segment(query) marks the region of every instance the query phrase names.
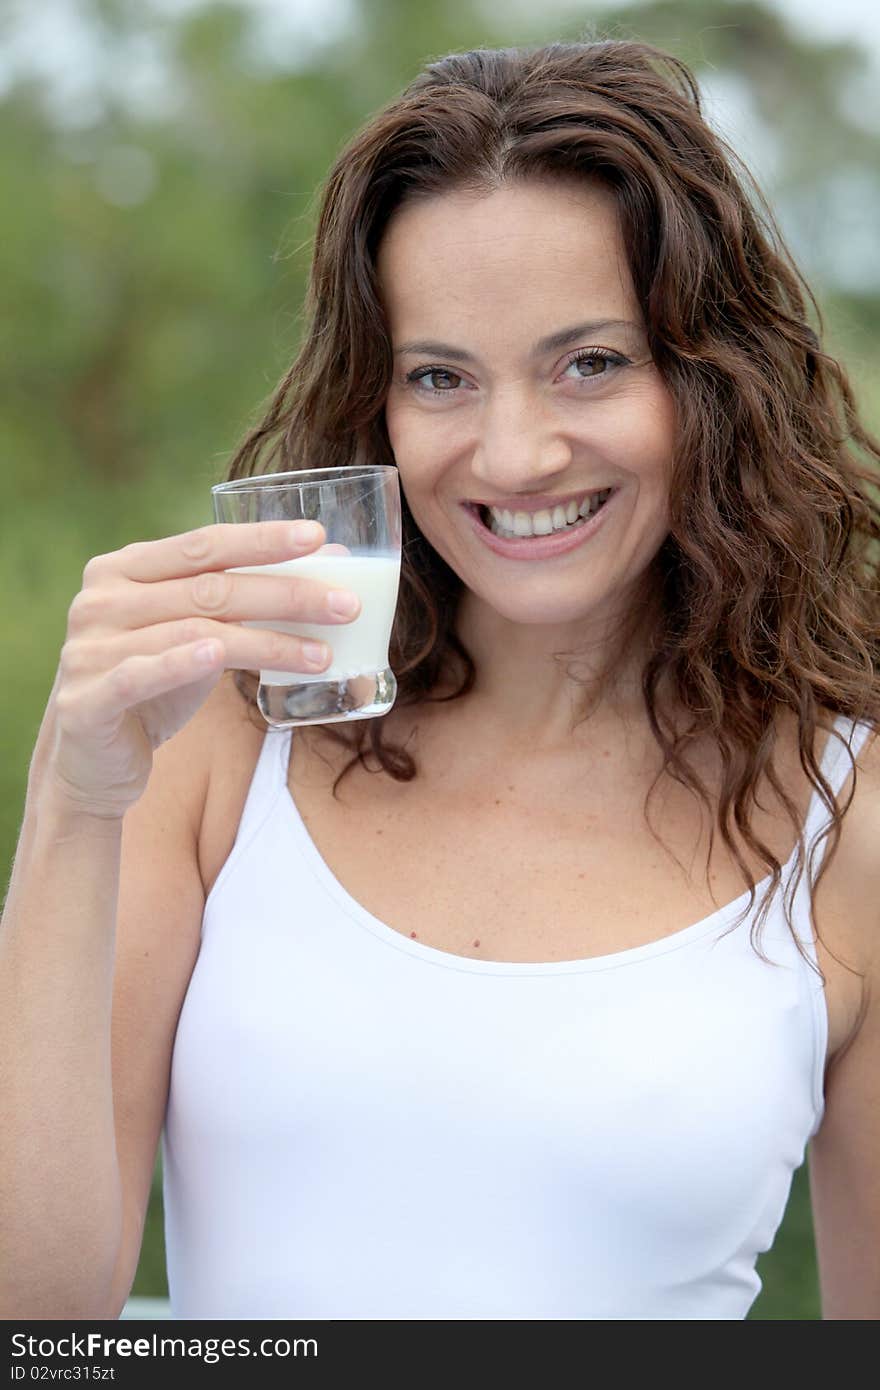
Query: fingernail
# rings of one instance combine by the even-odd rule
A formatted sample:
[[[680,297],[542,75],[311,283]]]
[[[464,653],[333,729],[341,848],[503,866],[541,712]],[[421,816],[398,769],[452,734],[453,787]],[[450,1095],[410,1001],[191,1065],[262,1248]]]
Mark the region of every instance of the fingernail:
[[[302,648],[304,657],[308,663],[317,666],[323,666],[327,658],[327,647],[323,644],[319,642],[304,642]]]
[[[336,589],[330,591],[327,597],[328,609],[337,616],[346,617],[353,615],[359,608],[360,602],[357,596],[346,590]]]

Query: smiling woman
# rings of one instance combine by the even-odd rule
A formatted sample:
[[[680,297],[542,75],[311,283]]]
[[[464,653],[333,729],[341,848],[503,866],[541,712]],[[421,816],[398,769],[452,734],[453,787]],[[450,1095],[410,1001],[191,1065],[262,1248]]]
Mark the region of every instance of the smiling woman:
[[[0,1306],[9,1316],[118,1313],[131,1286],[160,1131],[171,1313],[179,1318],[744,1319],[760,1289],[756,1258],[772,1244],[808,1143],[824,1317],[880,1317],[880,918],[880,444],[861,426],[845,372],[807,321],[806,286],[739,184],[732,155],[704,123],[692,74],[677,60],[643,44],[609,41],[454,54],[433,63],[351,140],[331,170],[319,215],[303,348],[227,475],[366,463],[396,466],[403,493],[403,567],[391,652],[399,700],[380,720],[267,730],[255,703],[260,639],[244,618],[325,612],[320,585],[228,571],[230,532],[250,535],[252,566],[275,557],[281,534],[222,525],[90,561],[31,771],[28,812],[0,940],[0,1076],[17,1076],[0,1131]],[[173,627],[220,648],[196,676],[194,650],[150,660]],[[661,798],[662,838],[648,811]]]
[[[880,705],[876,668],[880,446],[861,425],[844,368],[824,351],[806,316],[807,288],[776,231],[771,210],[753,206],[736,173],[737,158],[703,121],[695,79],[682,62],[644,44],[603,41],[453,55],[430,66],[354,138],[329,175],[318,226],[304,346],[262,420],[230,463],[229,478],[262,469],[365,461],[397,463],[405,496],[402,592],[391,648],[401,710],[460,696],[470,707],[489,697],[494,729],[512,744],[568,745],[574,685],[595,731],[608,711],[649,730],[664,771],[699,796],[747,884],[751,855],[780,887],[780,861],[751,815],[762,778],[772,778],[785,724],[807,781],[819,795],[817,740],[833,711],[876,723]],[[417,764],[393,736],[397,718],[323,730],[322,738],[355,751],[344,776],[371,753],[392,778],[412,779]],[[611,489],[602,524],[556,535],[573,502]],[[701,747],[719,760],[712,790],[695,759]],[[801,809],[781,787],[783,811],[797,836]],[[241,673],[238,687],[254,708],[255,678]],[[837,804],[832,808],[832,848],[841,828]]]
[[[879,446],[860,423],[844,368],[821,349],[821,316],[758,194],[752,203],[736,173],[737,158],[703,121],[697,84],[683,63],[647,45],[609,41],[452,55],[431,65],[351,141],[329,176],[317,231],[305,345],[265,416],[231,462],[230,478],[260,469],[365,461],[396,463],[405,500],[402,590],[391,650],[399,704],[384,720],[299,734],[287,781],[298,806],[346,904],[438,964],[492,959],[496,971],[624,964],[661,943],[689,943],[688,920],[754,945],[753,958],[821,976],[822,1010],[803,1014],[801,1039],[768,1033],[753,1060],[742,1046],[735,1077],[709,1065],[698,1084],[668,1028],[661,1046],[631,972],[623,972],[606,1027],[631,1017],[636,1047],[667,1071],[655,1090],[611,1065],[621,1112],[638,1095],[682,1152],[687,1144],[674,1116],[682,1095],[698,1111],[712,1094],[727,1112],[710,1122],[732,1151],[761,1124],[763,1086],[779,1147],[751,1171],[751,1198],[727,1190],[721,1165],[702,1231],[704,1255],[682,1245],[684,1211],[670,1193],[629,1193],[648,1229],[667,1229],[666,1267],[613,1220],[578,1298],[558,1297],[559,1316],[744,1316],[759,1287],[753,1257],[770,1243],[809,1137],[825,1316],[878,1315],[880,1271],[845,1252],[867,1227],[880,1236],[876,1144],[859,1118],[876,1106],[877,1022],[867,1015],[878,922],[851,894],[876,902],[880,791],[878,636]],[[729,961],[710,985],[687,952],[677,953],[678,984],[701,995],[707,1014],[678,1026],[684,1051],[710,1059],[737,969]],[[422,1311],[506,1306],[489,1288],[456,1297],[435,1264],[416,1303]],[[812,1118],[794,1120],[800,1083],[781,1073],[804,1043],[815,1062]],[[774,1017],[784,1001],[748,999],[758,979],[743,987],[738,1017]],[[571,1055],[585,1046],[592,1003],[582,998],[571,1021]],[[526,1315],[549,1305],[522,1284],[506,1304]],[[641,1152],[648,1133],[623,1135],[608,1114],[603,1137]],[[741,1200],[748,1215],[727,1244],[714,1238]],[[561,1279],[564,1262],[550,1226],[546,1280]],[[615,1208],[616,1195],[601,1178],[590,1220]],[[476,1056],[499,1023],[486,1013],[469,1040]],[[478,1221],[468,1228],[474,1259],[492,1264]],[[661,842],[647,813],[654,793],[663,796]],[[382,875],[364,842],[383,832]],[[625,1269],[607,1252],[631,1241],[634,1259]],[[237,686],[253,708],[254,675],[238,673]],[[753,1200],[762,1189],[775,1194],[760,1218]],[[488,1139],[479,1171],[498,1170]],[[704,887],[681,860],[704,863]],[[672,1009],[676,983],[656,980]],[[831,832],[824,860],[812,837]],[[682,1184],[690,1205],[702,1178]],[[544,1055],[532,1017],[533,1058]]]

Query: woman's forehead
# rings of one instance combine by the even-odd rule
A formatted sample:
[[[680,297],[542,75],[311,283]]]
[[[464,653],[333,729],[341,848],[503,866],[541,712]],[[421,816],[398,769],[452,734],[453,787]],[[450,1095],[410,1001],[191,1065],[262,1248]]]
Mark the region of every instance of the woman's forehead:
[[[480,190],[457,188],[404,200],[391,215],[379,247],[379,260],[392,249],[430,230],[434,235],[455,245],[476,234],[489,239],[515,235],[533,237],[542,231],[547,235],[592,233],[614,241],[620,234],[619,215],[615,195],[601,183],[589,180],[580,181],[546,179],[512,180],[493,188]]]
[[[448,337],[459,320],[469,321],[487,314],[523,328],[534,339],[578,320],[640,320],[613,197],[603,190],[601,198],[547,185],[513,185],[482,194],[452,192],[409,204],[390,222],[377,256],[377,273],[384,305],[398,337]]]

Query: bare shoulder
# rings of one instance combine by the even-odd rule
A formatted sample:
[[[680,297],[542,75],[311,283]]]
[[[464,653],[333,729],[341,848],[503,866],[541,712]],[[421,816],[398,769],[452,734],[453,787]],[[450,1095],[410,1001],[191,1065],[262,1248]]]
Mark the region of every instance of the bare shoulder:
[[[880,727],[871,730],[855,759],[856,778],[849,774],[842,789],[845,797],[853,789],[852,811],[856,814],[845,816],[844,825],[849,821],[849,837],[856,854],[860,855],[864,870],[868,874],[880,872]]]
[[[241,761],[235,755],[252,747],[258,748],[266,725],[256,726],[255,717],[235,685],[234,672],[227,670],[188,724],[167,745],[168,755],[183,769],[189,784],[189,804],[195,830],[198,834],[207,799],[212,792],[212,786],[222,779],[225,768]],[[163,755],[166,749],[159,749],[159,757]]]
[[[855,812],[850,829],[856,871],[863,889],[866,911],[863,917],[864,925],[863,954],[868,985],[873,987],[875,1013],[880,1011],[880,728],[875,728],[869,735],[855,760],[856,768],[855,787],[852,808]]]
[[[194,829],[199,870],[206,900],[232,848],[267,725],[237,689],[233,671],[226,671],[193,722],[192,746],[202,788],[200,802],[194,809]]]
[[[835,892],[846,905],[847,913],[856,937],[853,943],[861,969],[867,971],[866,986],[870,984],[871,972],[880,967],[880,729],[874,729],[868,735],[854,759],[854,770],[848,770],[838,793],[838,803],[844,812],[838,853],[829,866],[829,875],[835,883]]]
[[[193,722],[197,726],[192,735],[201,745],[207,757],[209,777],[224,764],[225,759],[216,757],[223,745],[217,741],[229,737],[238,745],[259,748],[267,726],[253,706],[249,704],[239,691],[235,683],[235,672],[226,670]]]
[[[144,800],[151,798],[172,799],[183,812],[196,843],[200,842],[205,819],[214,800],[225,791],[230,779],[238,783],[245,776],[245,788],[254,767],[248,765],[252,753],[256,758],[265,726],[257,727],[254,716],[235,684],[233,671],[227,670],[195,714],[181,730],[154,753],[154,772]]]

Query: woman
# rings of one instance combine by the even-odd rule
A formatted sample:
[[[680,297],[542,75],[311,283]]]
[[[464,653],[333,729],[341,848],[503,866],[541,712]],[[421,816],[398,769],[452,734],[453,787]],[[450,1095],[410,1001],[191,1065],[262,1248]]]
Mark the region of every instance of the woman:
[[[880,1315],[877,1106],[880,832],[877,443],[859,423],[846,376],[805,321],[802,281],[746,197],[683,64],[646,45],[611,41],[452,55],[430,66],[344,149],[330,175],[318,224],[305,346],[228,475],[364,461],[397,463],[405,501],[404,570],[391,657],[401,695],[384,720],[268,732],[253,704],[259,666],[311,670],[299,640],[242,626],[247,618],[327,619],[324,585],[223,571],[314,550],[324,535],[291,539],[282,524],[211,526],[96,557],[87,565],[30,771],[24,823],[3,924],[2,1074],[6,1077],[1,1228],[18,1275],[2,1294],[5,1316],[117,1316],[136,1269],[156,1147],[164,1126],[166,1228],[172,1308],[177,1317],[744,1318],[760,1287],[754,1261],[771,1244],[808,1141],[824,1317]]]

